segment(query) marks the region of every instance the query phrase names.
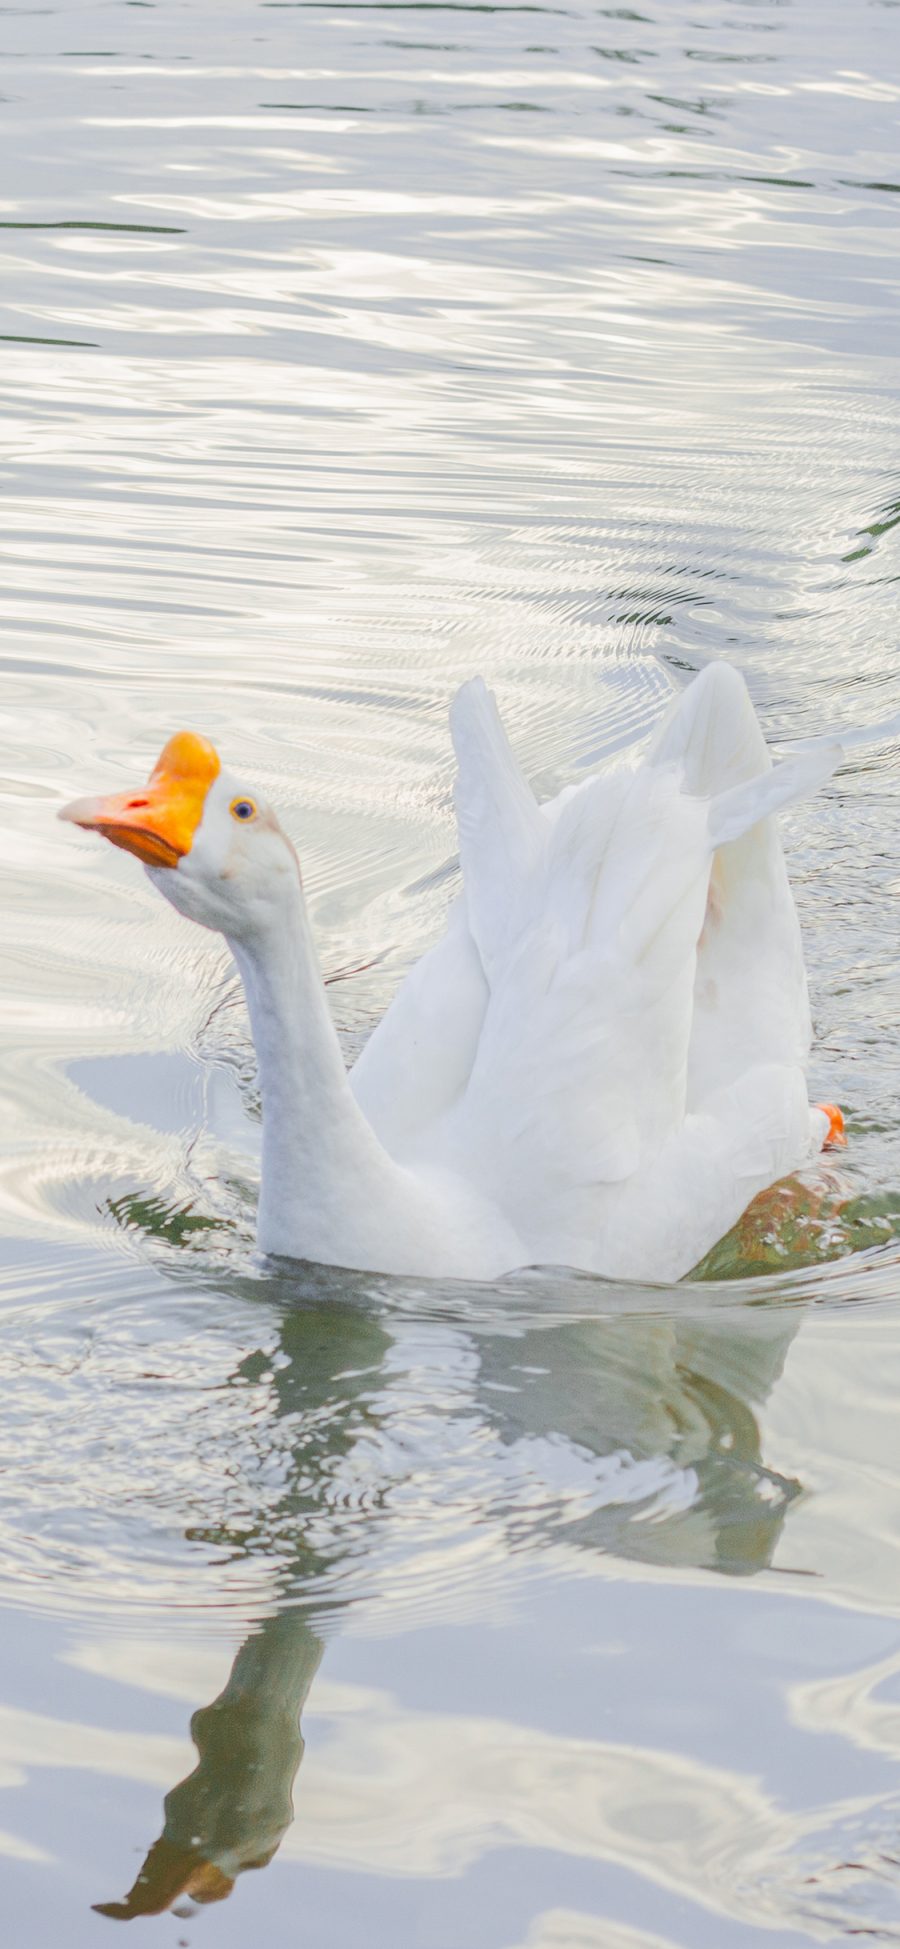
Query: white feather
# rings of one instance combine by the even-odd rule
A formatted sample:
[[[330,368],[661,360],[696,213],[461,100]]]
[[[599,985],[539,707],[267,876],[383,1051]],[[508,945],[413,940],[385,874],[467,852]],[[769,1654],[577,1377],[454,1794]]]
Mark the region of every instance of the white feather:
[[[612,768],[539,809],[506,740],[493,700],[480,682],[465,686],[454,702],[451,722],[459,766],[455,797],[465,888],[444,942],[413,971],[353,1073],[353,1089],[380,1137],[402,1157],[473,1185],[519,1241],[522,1262],[568,1263],[613,1276],[667,1280],[682,1276],[736,1220],[757,1191],[807,1162],[821,1141],[825,1123],[809,1110],[804,1079],[810,1021],[799,933],[773,813],[829,776],[842,754],[835,741],[818,741],[774,769],[745,687],[731,667],[713,664],[674,702],[643,763]]]

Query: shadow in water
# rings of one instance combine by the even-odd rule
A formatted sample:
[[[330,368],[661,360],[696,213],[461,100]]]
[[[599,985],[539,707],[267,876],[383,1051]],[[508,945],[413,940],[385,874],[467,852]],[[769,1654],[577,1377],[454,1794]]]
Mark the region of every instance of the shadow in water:
[[[331,1275],[311,1273],[308,1279],[247,1285],[248,1297],[275,1301],[279,1345],[264,1357],[272,1372],[270,1435],[290,1431],[279,1490],[259,1522],[190,1532],[234,1559],[254,1553],[277,1564],[273,1609],[240,1645],[225,1689],[191,1719],[198,1765],[165,1796],[163,1826],[126,1898],[97,1905],[102,1914],[120,1920],[160,1913],[183,1897],[205,1905],[229,1896],[240,1873],[271,1861],[292,1819],[292,1788],[304,1751],[298,1722],[328,1638],[375,1562],[385,1531],[414,1550],[429,1521],[428,1496],[461,1502],[463,1522],[489,1524],[507,1555],[551,1546],[748,1577],[769,1566],[799,1484],[765,1464],[756,1413],[776,1380],[802,1316],[798,1308],[759,1306],[708,1311],[701,1317],[622,1313],[585,1321],[493,1314],[484,1322],[402,1317],[368,1281],[351,1293]],[[421,1482],[433,1434],[433,1476],[409,1515],[410,1449],[414,1441],[416,1481]],[[478,1458],[471,1466],[446,1486],[447,1462],[465,1452]],[[253,1355],[233,1378],[238,1384],[261,1357]]]

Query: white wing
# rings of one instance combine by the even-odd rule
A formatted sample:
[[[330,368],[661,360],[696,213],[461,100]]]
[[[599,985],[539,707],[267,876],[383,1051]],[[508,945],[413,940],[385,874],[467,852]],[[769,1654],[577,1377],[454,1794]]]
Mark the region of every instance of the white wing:
[[[772,813],[834,769],[841,746],[818,743],[774,770],[743,682],[727,665],[705,671],[674,704],[641,766],[610,769],[539,809],[507,743],[493,700],[480,682],[465,686],[453,704],[452,727],[460,767],[455,797],[465,888],[442,942],[412,971],[352,1073],[356,1098],[393,1154],[447,1168],[477,1189],[517,1233],[530,1260],[580,1265],[623,1276],[679,1277],[735,1221],[756,1191],[807,1160],[811,1122],[802,1075],[810,1025],[798,928]]]
[[[451,725],[459,768],[454,796],[465,890],[451,909],[446,934],[407,975],[353,1067],[350,1083],[357,1101],[381,1141],[394,1156],[415,1156],[423,1132],[433,1127],[459,1099],[470,1078],[490,994],[488,975],[527,913],[519,909],[546,854],[548,829],[575,800],[584,807],[584,793],[610,794],[609,781],[590,781],[540,808],[512,753],[494,699],[480,678],[463,685],[451,704]],[[588,823],[597,823],[593,804],[584,810]]]
[[[434,1123],[460,1095],[471,1073],[489,995],[488,970],[512,924],[515,889],[530,878],[544,843],[544,820],[511,750],[493,699],[480,678],[462,686],[451,707],[451,722],[459,765],[455,799],[465,891],[452,908],[445,937],[410,971],[350,1073],[355,1098],[383,1143],[395,1157],[414,1151],[421,1129]]]
[[[392,1156],[401,1157],[413,1152],[420,1129],[442,1115],[457,1098],[470,1073],[482,1028],[489,991],[469,924],[465,894],[453,904],[445,935],[409,972],[350,1072],[351,1091],[375,1133]]]
[[[525,917],[521,907],[547,858],[547,824],[511,750],[493,697],[479,677],[462,687],[452,702],[450,724],[458,766],[454,802],[471,931],[488,982],[492,981]]]
[[[644,1261],[669,1277],[673,1253],[683,1273],[762,1187],[809,1155],[810,1125],[801,1068],[807,1017],[796,925],[776,835],[766,836],[771,812],[813,786],[837,762],[839,747],[802,754],[773,773],[744,688],[732,672],[716,665],[691,687],[639,770],[607,773],[565,798],[548,821],[545,845],[504,852],[489,792],[468,804],[469,900],[488,911],[500,855],[512,876],[488,951],[489,996],[469,1081],[436,1135],[435,1156],[480,1186],[515,1227],[531,1258],[637,1273]],[[792,956],[793,987],[757,1046],[730,999],[713,997],[716,977],[744,948],[765,959],[761,909],[774,900],[775,937]],[[702,974],[704,1026],[696,1031],[696,995]],[[655,1246],[648,1258],[639,1247],[652,1219]],[[720,862],[713,911],[708,910],[713,860]],[[680,1212],[694,1200],[699,1224],[684,1224]],[[698,1198],[694,1174],[706,1172],[708,1190]],[[672,1252],[665,1258],[666,1229],[673,1232]]]
[[[689,1059],[688,1108],[697,1109],[708,1095],[742,1075],[752,1061],[805,1065],[810,1043],[810,1020],[801,939],[777,826],[771,818],[763,818],[716,852],[711,869],[708,905],[698,951],[694,1015]],[[650,753],[650,763],[678,763],[686,792],[709,799],[732,792],[731,807],[738,807],[740,788],[776,774],[744,681],[729,664],[713,664],[692,683],[662,724]],[[841,751],[833,739],[803,747],[811,766],[810,775],[794,774],[798,795],[833,770]],[[730,836],[723,825],[715,837],[721,843]],[[723,796],[722,818],[728,813]]]

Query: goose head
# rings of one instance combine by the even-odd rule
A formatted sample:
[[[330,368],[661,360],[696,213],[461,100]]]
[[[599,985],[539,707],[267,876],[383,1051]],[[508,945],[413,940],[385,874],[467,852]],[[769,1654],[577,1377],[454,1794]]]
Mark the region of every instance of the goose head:
[[[79,799],[63,807],[58,816],[86,830],[95,831],[142,861],[152,882],[181,914],[238,942],[248,941],[277,925],[287,896],[298,887],[299,867],[294,849],[265,798],[224,769],[212,743],[187,730],[169,739],[145,787],[129,792]]]

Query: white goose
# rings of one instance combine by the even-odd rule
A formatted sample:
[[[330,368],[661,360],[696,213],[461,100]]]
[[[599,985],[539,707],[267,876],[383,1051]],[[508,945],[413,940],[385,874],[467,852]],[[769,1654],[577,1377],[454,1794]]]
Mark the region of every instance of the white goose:
[[[188,732],[171,739],[144,792],[76,801],[60,815],[135,853],[179,912],[225,935],[243,979],[260,1071],[264,1141],[257,1238],[263,1252],[381,1272],[487,1280],[539,1263],[632,1280],[675,1281],[690,1271],[763,1188],[810,1162],[829,1137],[840,1141],[840,1113],[809,1106],[804,1074],[811,1030],[799,930],[773,813],[832,773],[843,746],[818,740],[774,769],[742,679],[725,664],[709,666],[672,706],[643,762],[614,766],[540,807],[513,757],[491,695],[478,679],[459,690],[450,713],[459,769],[455,797],[464,885],[442,941],[411,971],[351,1073],[346,1073],[317,963],[295,852],[268,804],[223,769],[212,745]]]

